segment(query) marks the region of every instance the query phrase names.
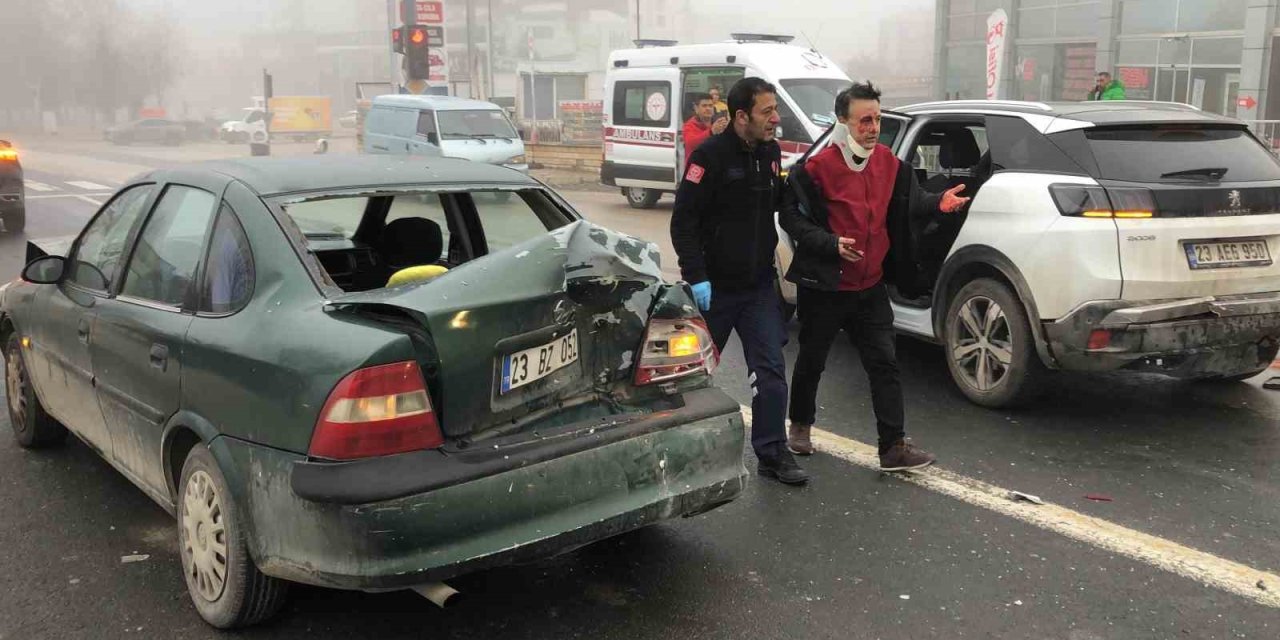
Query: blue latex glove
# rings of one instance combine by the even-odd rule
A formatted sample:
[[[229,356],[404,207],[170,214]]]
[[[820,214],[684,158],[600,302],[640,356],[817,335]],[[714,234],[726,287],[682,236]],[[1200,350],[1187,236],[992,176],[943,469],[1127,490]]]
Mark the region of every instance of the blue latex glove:
[[[704,281],[692,285],[692,290],[696,303],[701,311],[705,311],[709,310],[711,305],[712,290],[710,282]]]

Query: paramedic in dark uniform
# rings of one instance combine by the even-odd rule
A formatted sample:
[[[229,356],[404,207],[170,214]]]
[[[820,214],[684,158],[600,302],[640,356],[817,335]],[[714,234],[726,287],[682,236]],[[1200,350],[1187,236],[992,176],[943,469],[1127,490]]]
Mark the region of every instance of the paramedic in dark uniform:
[[[787,447],[785,425],[788,396],[782,347],[786,336],[775,280],[774,253],[778,239],[773,220],[782,186],[779,176],[781,151],[773,136],[779,121],[775,86],[759,78],[744,78],[732,87],[727,98],[731,124],[722,132],[710,137],[693,151],[679,186],[671,222],[671,234],[683,279],[689,282],[718,349],[723,350],[731,332],[736,331],[743,347],[752,390],[752,445],[758,460],[759,474],[789,484],[803,484],[809,480]]]

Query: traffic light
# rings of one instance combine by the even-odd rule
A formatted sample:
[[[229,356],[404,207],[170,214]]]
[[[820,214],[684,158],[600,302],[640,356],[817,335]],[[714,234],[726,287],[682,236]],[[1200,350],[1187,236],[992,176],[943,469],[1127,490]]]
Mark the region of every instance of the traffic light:
[[[403,33],[405,29],[404,27],[397,27],[391,30],[391,36],[393,52],[399,54],[404,54],[404,42]]]
[[[406,69],[409,79],[428,79],[430,68],[429,51],[428,47],[429,43],[428,30],[424,25],[405,25],[401,37],[401,42],[406,60]]]

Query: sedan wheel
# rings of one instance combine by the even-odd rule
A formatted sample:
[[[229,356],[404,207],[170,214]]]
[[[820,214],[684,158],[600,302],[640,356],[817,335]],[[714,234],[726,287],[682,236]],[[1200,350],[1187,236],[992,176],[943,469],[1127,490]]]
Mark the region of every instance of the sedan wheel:
[[[67,434],[67,429],[48,414],[40,403],[36,394],[22,355],[22,348],[19,336],[14,332],[7,341],[4,353],[5,357],[5,388],[12,429],[19,445],[25,448],[37,448],[59,444],[65,441]]]
[[[288,583],[262,574],[251,559],[246,541],[246,525],[239,520],[239,512],[218,465],[205,445],[197,444],[191,450],[184,465],[179,486],[178,525],[182,567],[190,598],[202,618],[212,626],[225,629],[254,625],[272,617],[283,605]]]
[[[1002,408],[1023,404],[1034,397],[1047,370],[1037,354],[1034,335],[1021,302],[1006,284],[986,278],[967,283],[951,300],[944,321],[944,331],[948,368],[957,387],[972,401],[982,406]]]
[[[190,558],[185,567],[188,579],[201,597],[210,602],[216,601],[223,593],[227,571],[227,557],[226,530],[222,503],[209,475],[203,471],[197,471],[190,479],[184,497],[181,528],[184,559]]]

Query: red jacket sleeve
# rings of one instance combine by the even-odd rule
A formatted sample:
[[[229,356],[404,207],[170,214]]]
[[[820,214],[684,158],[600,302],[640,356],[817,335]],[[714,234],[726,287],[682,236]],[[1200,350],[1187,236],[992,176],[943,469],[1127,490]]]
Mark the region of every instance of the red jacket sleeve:
[[[696,120],[692,118],[686,121],[683,127],[684,149],[684,157],[686,166],[694,150],[711,135],[711,131],[697,126]]]

